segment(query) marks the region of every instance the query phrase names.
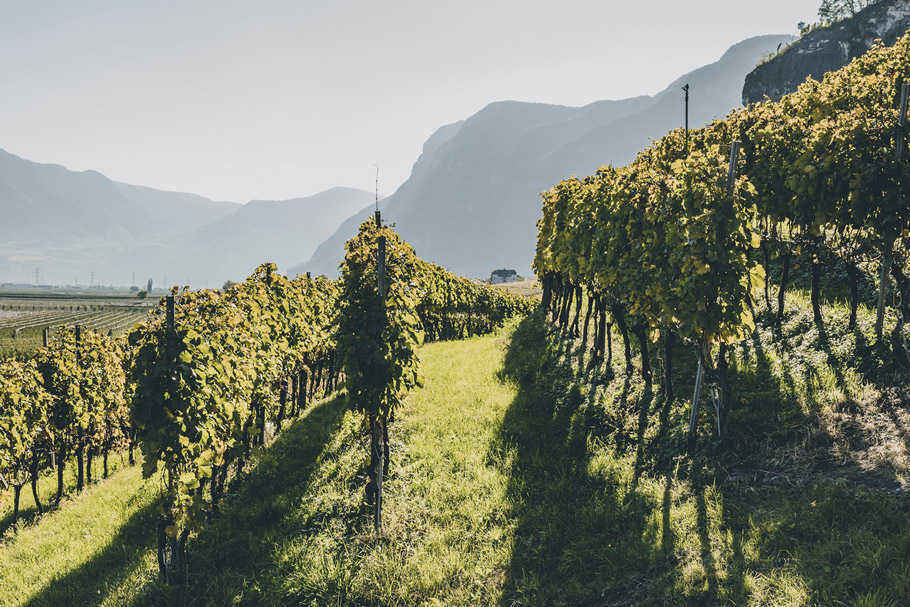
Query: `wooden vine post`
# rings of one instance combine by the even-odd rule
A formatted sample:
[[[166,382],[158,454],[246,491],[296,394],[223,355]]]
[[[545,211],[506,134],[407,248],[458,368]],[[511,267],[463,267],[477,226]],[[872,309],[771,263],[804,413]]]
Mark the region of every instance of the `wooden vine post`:
[[[694,449],[696,436],[698,410],[702,392],[705,373],[705,364],[710,354],[710,344],[703,340],[700,345],[698,365],[689,421],[688,436],[690,454]],[[731,205],[735,186],[736,174],[736,165],[738,160],[741,142],[733,141],[731,147],[731,152],[728,172],[727,191],[731,198]],[[720,406],[715,404],[718,424],[718,436],[721,432],[720,419]]]
[[[702,360],[704,356],[705,347],[703,345],[699,354],[699,359],[697,368],[696,379],[691,408],[688,433],[690,452],[694,446],[696,434],[696,426],[698,410],[702,390],[704,374],[704,368]]]
[[[377,535],[381,530],[381,524],[383,492],[383,479],[385,468],[385,451],[386,447],[384,439],[386,435],[385,429],[386,421],[382,412],[382,403],[378,401],[376,409],[381,412],[373,418],[371,432],[371,438],[372,448],[376,457],[375,480],[374,528]],[[386,236],[379,236],[377,240],[377,288],[380,298],[384,317],[385,316],[386,296],[385,286],[386,268]],[[376,230],[382,229],[381,212],[378,207],[378,166],[377,169],[377,200],[375,214],[374,212]],[[381,321],[385,323],[385,317]]]
[[[84,488],[85,484],[85,464],[84,433],[81,424],[76,423],[76,439],[75,450],[77,458],[77,492],[81,492]],[[75,363],[80,385],[79,392],[81,397],[82,393],[81,378],[82,373],[81,348],[82,326],[77,324],[75,327]]]
[[[49,444],[49,464],[52,470],[56,471],[57,468],[56,463],[56,451],[55,436],[51,436]],[[49,327],[45,327],[42,332],[43,347],[48,348],[50,341],[50,331]]]
[[[362,418],[363,437],[367,443],[365,499],[373,513],[376,537],[381,533],[385,478],[390,469],[389,424],[409,392],[419,385],[419,349],[427,334],[438,338],[457,319],[454,334],[460,335],[472,330],[489,331],[488,322],[530,310],[533,304],[453,276],[437,265],[424,262],[415,255],[413,248],[388,226],[382,224],[380,213],[361,223],[358,235],[347,242],[340,287],[337,331],[338,355],[344,372],[349,404]],[[473,312],[484,320],[468,324],[467,315]]]
[[[888,273],[891,263],[892,244],[889,240],[882,253],[882,259],[880,271],[880,281],[875,329],[876,340],[880,341],[882,337],[885,304],[887,295]],[[896,137],[895,158],[898,162],[902,160],[905,141],[903,130],[906,123],[908,110],[908,99],[910,99],[910,83],[902,84],[899,120],[899,126]]]
[[[376,486],[374,521],[374,526],[377,534],[381,531],[383,491],[383,479],[385,468],[385,433],[386,420],[381,413],[375,418],[372,430],[372,441],[376,456],[377,464],[375,472]],[[385,236],[379,236],[377,240],[377,288],[384,310],[386,295],[386,240]],[[377,230],[381,228],[381,211],[375,210],[375,218]]]
[[[685,111],[684,142],[685,150],[688,150],[689,128],[689,93],[690,87],[688,83],[683,86],[681,90],[685,91],[684,105],[685,103]]]
[[[157,532],[157,540],[159,572],[162,580],[169,585],[176,581],[171,571],[179,557],[176,553],[178,546],[175,538],[168,536],[167,530],[173,523],[173,516],[170,507],[166,505],[164,511],[159,520]],[[166,295],[165,358],[162,362],[169,373],[173,372],[176,358],[174,354],[176,346],[175,305],[174,294]],[[174,482],[173,473],[169,468],[167,472],[168,493],[172,495]]]

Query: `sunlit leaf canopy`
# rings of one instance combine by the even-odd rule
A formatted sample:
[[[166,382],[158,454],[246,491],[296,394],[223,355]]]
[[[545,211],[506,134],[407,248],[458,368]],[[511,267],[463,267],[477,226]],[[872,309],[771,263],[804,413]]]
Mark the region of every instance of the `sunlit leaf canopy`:
[[[895,157],[901,87],[910,78],[910,37],[905,36],[890,48],[880,44],[839,71],[826,74],[821,82],[809,80],[778,102],[768,100],[734,111],[724,119],[687,133],[677,129],[646,148],[626,168],[602,167],[593,177],[567,179],[543,194],[543,209],[534,268],[538,274],[557,273],[576,284],[587,284],[621,302],[632,317],[652,327],[672,327],[685,337],[728,343],[741,339],[755,327],[750,304],[752,291],[764,284],[765,270],[751,253],[765,237],[832,239],[860,233],[880,252],[892,252],[910,231],[910,209],[901,190],[909,169]],[[731,143],[743,143],[733,189],[727,187]]]

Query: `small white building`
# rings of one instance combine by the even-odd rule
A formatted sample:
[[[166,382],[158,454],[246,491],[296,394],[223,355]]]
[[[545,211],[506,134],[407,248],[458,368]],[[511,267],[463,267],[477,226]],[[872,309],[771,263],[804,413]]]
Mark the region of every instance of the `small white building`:
[[[500,284],[504,283],[517,282],[519,279],[517,272],[515,270],[503,269],[497,269],[492,272],[490,280],[490,284]]]

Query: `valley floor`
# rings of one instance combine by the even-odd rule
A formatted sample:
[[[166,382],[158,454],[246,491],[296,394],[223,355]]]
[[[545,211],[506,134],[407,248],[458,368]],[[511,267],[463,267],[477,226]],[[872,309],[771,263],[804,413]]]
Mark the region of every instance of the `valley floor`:
[[[738,472],[725,474],[723,463],[734,455],[710,444],[695,462],[662,451],[644,420],[637,435],[625,436],[622,418],[646,420],[634,411],[646,400],[639,384],[608,372],[599,379],[577,359],[577,342],[557,339],[536,315],[491,336],[426,346],[422,352],[423,387],[412,392],[391,428],[392,456],[381,535],[374,534],[370,509],[364,503],[366,453],[358,422],[341,396],[314,406],[259,457],[255,467],[225,508],[189,545],[188,584],[166,589],[156,582],[153,546],[157,480],[142,481],[136,468],[124,468],[44,518],[6,530],[0,547],[0,605],[604,605],[910,605],[910,511],[906,499],[889,489],[858,485],[821,474],[801,483],[752,482],[760,467],[737,460]],[[682,398],[661,421],[678,427],[686,414]],[[111,509],[103,521],[91,513]],[[668,431],[666,445],[679,437]]]

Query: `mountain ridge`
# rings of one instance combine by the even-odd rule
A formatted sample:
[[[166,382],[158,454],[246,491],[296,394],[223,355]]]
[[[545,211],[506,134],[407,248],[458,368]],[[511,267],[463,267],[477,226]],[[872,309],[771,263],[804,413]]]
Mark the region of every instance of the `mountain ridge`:
[[[602,100],[577,108],[547,104],[506,101],[493,102],[465,120],[439,128],[428,140],[407,181],[381,204],[385,220],[396,223],[403,238],[413,245],[419,255],[462,274],[485,277],[495,268],[508,267],[528,274],[536,240],[536,221],[540,212],[539,192],[570,176],[591,174],[604,163],[626,164],[654,138],[684,123],[681,82],[693,83],[690,125],[695,127],[725,115],[739,105],[745,76],[762,57],[781,44],[794,40],[792,36],[774,35],[751,38],[730,47],[718,61],[683,75],[658,94],[621,100]],[[345,241],[354,236],[360,222],[370,217],[366,208],[340,225],[339,230],[319,246],[311,259],[288,270],[290,274],[308,271],[336,277]]]
[[[227,280],[241,281],[262,263],[273,262],[282,271],[301,255],[312,253],[318,244],[345,218],[373,201],[375,195],[371,192],[339,186],[310,196],[277,201],[254,200],[242,206],[233,213],[216,221],[175,236],[164,242],[129,250],[114,259],[111,264],[121,272],[139,271],[142,276],[156,270],[145,260],[154,259],[157,266],[179,267],[184,275],[190,277],[195,284],[202,282],[217,287]]]
[[[533,256],[540,205],[539,192],[570,176],[592,174],[601,164],[626,164],[654,138],[683,123],[681,83],[691,83],[690,124],[695,127],[738,107],[745,76],[764,55],[793,38],[781,35],[751,38],[730,47],[719,60],[680,77],[656,95],[596,101],[581,107],[504,100],[493,102],[468,118],[440,127],[427,139],[407,181],[379,204],[387,221],[393,222],[421,256],[465,275],[485,276],[494,268],[508,267],[527,274]],[[220,284],[224,279],[242,280],[259,262],[274,261],[290,275],[300,272],[337,275],[345,241],[356,233],[359,223],[372,215],[373,193],[339,187],[308,197],[277,201],[254,200],[244,205],[116,182],[95,171],[73,172],[59,165],[41,165],[0,150],[0,277],[29,283],[37,267],[44,282],[88,281],[90,271],[97,284],[127,284],[133,275],[143,284],[149,276],[159,285],[167,274],[196,286]],[[328,226],[325,235],[314,229],[317,224]]]
[[[60,165],[36,163],[0,149],[0,267],[0,281],[31,283],[38,272],[41,283],[128,284],[135,280],[143,285],[148,278],[161,285],[167,276],[199,286],[206,284],[217,286],[227,279],[242,280],[261,262],[272,261],[285,266],[309,255],[344,219],[373,200],[374,194],[341,186],[310,196],[279,201],[253,200],[246,204],[210,200],[194,194],[168,191],[113,181],[96,170],[72,171]]]
[[[93,170],[77,172],[56,164],[42,164],[27,160],[0,149],[0,214],[4,219],[0,224],[0,275],[15,278],[25,272],[32,277],[37,266],[46,281],[81,280],[88,283],[90,270],[103,272],[110,255],[139,241],[149,241],[216,220],[239,208],[237,203],[212,201],[190,193],[168,192],[116,182]]]

